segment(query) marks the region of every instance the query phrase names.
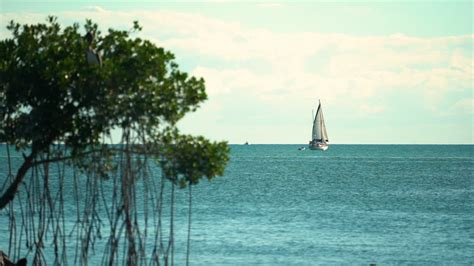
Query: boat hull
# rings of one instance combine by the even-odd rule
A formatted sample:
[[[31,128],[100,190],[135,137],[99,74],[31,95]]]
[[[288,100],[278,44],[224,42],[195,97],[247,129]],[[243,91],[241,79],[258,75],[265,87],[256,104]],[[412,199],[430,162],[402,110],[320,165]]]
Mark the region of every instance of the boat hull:
[[[326,144],[310,144],[309,147],[309,149],[314,150],[320,150],[324,151],[328,149],[329,146]]]

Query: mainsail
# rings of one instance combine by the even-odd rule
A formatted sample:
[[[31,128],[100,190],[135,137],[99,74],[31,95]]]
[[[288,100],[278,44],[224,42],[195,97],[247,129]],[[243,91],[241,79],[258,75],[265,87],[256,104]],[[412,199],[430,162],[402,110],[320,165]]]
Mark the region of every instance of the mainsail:
[[[328,137],[328,136],[325,124],[322,110],[320,101],[319,104],[316,114],[314,118],[313,124],[312,135],[312,140],[316,140],[316,141],[325,143],[329,142]]]

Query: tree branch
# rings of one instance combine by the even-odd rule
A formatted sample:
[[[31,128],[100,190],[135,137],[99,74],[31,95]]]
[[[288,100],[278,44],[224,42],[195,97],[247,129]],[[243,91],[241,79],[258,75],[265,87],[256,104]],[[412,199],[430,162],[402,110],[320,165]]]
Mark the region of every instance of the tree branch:
[[[33,165],[32,162],[36,154],[37,153],[33,151],[28,157],[25,157],[25,160],[22,165],[19,169],[15,178],[3,195],[0,198],[0,210],[4,209],[8,204],[9,202],[13,200],[16,193],[19,187],[19,186],[23,180],[25,175],[29,169]]]

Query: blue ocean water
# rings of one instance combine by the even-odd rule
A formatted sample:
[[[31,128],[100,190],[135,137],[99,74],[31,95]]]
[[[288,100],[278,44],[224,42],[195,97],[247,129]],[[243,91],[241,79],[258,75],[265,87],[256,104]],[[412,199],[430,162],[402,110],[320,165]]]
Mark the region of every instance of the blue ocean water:
[[[231,145],[231,159],[223,177],[219,177],[210,182],[204,181],[193,189],[193,217],[191,241],[191,265],[291,265],[348,264],[367,265],[374,262],[379,265],[396,264],[425,265],[441,264],[458,265],[474,265],[474,145],[331,145],[328,151],[297,150],[300,145]],[[185,264],[185,248],[187,228],[187,190],[178,191],[175,263],[179,265]],[[5,216],[0,216],[0,250],[8,245]],[[100,256],[90,264],[100,264]]]

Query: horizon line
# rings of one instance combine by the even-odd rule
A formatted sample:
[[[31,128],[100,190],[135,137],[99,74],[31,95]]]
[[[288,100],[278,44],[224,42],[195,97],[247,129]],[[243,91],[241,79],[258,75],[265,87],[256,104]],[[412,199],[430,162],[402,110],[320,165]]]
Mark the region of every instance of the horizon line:
[[[474,145],[474,143],[332,143],[334,144],[329,144],[332,145]],[[247,143],[249,144],[241,143],[227,143],[230,145],[244,145],[242,146],[251,145],[307,145],[309,144],[293,143]]]

